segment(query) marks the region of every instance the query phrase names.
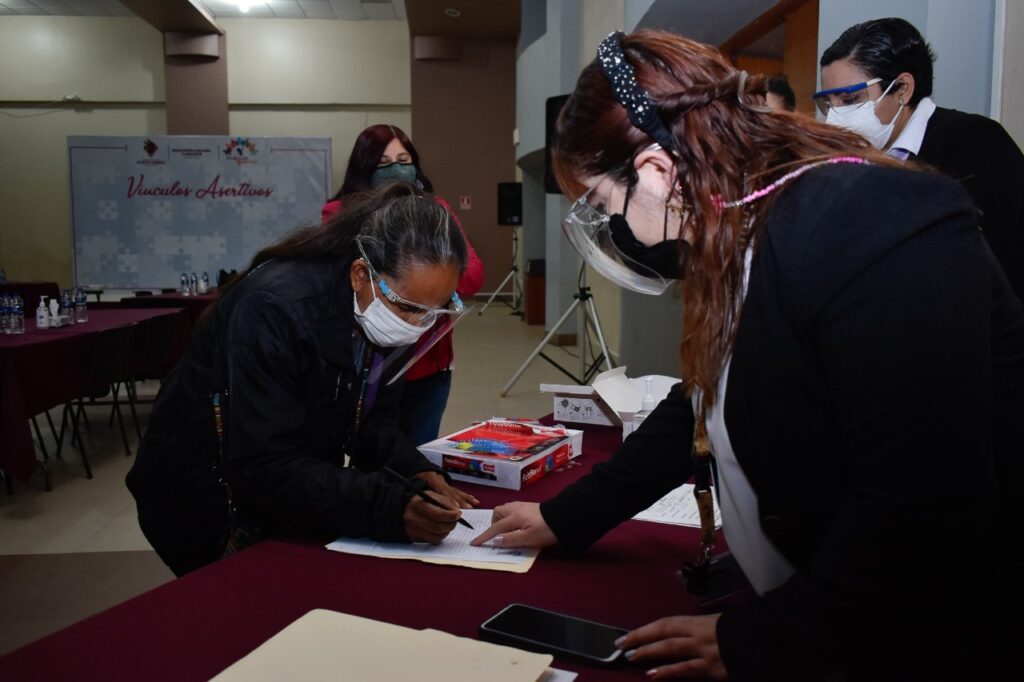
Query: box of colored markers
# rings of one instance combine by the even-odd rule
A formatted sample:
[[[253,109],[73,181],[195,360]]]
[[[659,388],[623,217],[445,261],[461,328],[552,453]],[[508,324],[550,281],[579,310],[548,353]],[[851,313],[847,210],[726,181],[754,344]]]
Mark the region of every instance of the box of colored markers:
[[[439,466],[455,480],[519,490],[565,464],[582,453],[583,432],[558,426],[544,426],[531,422],[493,418],[419,446],[420,451],[433,463]]]

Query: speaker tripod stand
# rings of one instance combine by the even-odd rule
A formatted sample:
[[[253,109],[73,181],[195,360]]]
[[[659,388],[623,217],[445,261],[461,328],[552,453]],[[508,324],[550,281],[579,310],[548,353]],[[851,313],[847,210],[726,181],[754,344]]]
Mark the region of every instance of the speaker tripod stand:
[[[503,290],[511,279],[512,285],[512,298],[511,303],[506,302],[512,309],[511,315],[523,316],[524,287],[521,273],[518,264],[518,227],[512,226],[512,260],[510,268],[505,277],[492,293],[486,302],[479,311],[478,315],[482,315],[486,309]]]
[[[507,396],[510,389],[536,358],[540,356],[579,385],[587,385],[598,372],[602,361],[608,370],[614,368],[606,343],[590,287],[586,286],[584,264],[578,280],[578,290],[573,296],[573,302],[501,390],[500,395]],[[582,323],[579,328],[580,332],[579,356],[580,362],[580,373],[578,377],[542,352],[562,326],[576,311],[582,314]],[[588,365],[588,357],[589,341],[588,330],[592,330],[597,338],[601,353],[593,362]]]

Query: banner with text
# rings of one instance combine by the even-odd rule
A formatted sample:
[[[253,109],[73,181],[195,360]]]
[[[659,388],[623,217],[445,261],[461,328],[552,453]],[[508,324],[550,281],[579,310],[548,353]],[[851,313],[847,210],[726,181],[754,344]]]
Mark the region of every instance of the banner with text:
[[[296,226],[319,223],[321,207],[331,193],[331,139],[218,136],[160,136],[138,137],[72,136],[68,138],[76,281],[79,286],[93,285],[107,288],[150,289],[177,286],[182,272],[208,272],[213,283],[219,270],[243,270],[256,252]]]

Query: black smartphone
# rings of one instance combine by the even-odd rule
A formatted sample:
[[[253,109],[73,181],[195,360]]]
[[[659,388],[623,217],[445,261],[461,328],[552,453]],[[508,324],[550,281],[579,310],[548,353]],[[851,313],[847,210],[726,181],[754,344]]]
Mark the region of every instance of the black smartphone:
[[[608,664],[618,660],[622,652],[614,645],[616,640],[628,632],[628,630],[514,602],[480,625],[480,634],[483,639],[526,649],[568,656],[593,663]]]

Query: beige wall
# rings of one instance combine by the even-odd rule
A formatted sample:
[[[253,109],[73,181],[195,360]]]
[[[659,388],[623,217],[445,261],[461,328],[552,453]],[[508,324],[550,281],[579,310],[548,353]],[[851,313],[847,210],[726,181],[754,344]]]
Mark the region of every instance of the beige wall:
[[[314,104],[409,105],[410,99],[409,42],[407,22],[401,21],[369,21],[220,19],[219,24],[228,35],[229,101],[233,104]]]
[[[581,4],[580,59],[580,71],[594,59],[598,45],[610,32],[623,29],[625,18],[625,0],[584,0]],[[617,356],[620,346],[622,295],[621,289],[588,267],[587,272],[587,282],[592,291],[596,308],[610,352]]]
[[[355,137],[367,126],[379,123],[398,125],[412,135],[408,24],[398,21],[272,20],[222,19],[218,22],[228,35],[229,126],[232,134],[328,137],[332,140],[332,174],[335,189],[341,184]]]
[[[46,279],[72,285],[72,254],[66,137],[70,135],[165,135],[163,37],[158,31],[138,18],[36,17],[0,17],[0,172],[0,264],[11,279]],[[406,22],[350,22],[307,20],[226,20],[220,22],[227,32],[230,129],[232,134],[332,137],[334,182],[339,185],[354,137],[367,125],[383,121],[410,129],[409,42]],[[43,106],[71,94],[81,95],[83,106]]]
[[[1,17],[0,22],[0,234],[0,263],[10,279],[47,279],[68,287],[73,284],[68,169],[66,137],[70,135],[138,135],[163,133],[165,129],[162,35],[141,20],[132,18],[39,17]],[[46,106],[72,93],[82,97],[82,106]]]
[[[1020,147],[1024,148],[1024,35],[1024,4],[1015,0],[1007,0],[1005,4],[1006,19],[1005,27],[1000,115],[1001,122]]]

